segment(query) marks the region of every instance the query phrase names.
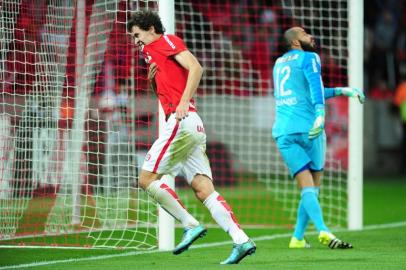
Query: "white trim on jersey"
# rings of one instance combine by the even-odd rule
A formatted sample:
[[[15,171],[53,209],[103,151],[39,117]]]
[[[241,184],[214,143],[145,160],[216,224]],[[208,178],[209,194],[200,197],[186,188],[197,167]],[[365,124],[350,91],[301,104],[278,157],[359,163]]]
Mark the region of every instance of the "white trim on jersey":
[[[172,41],[171,41],[167,35],[163,35],[163,36],[165,40],[169,45],[172,49],[176,49],[176,47]]]

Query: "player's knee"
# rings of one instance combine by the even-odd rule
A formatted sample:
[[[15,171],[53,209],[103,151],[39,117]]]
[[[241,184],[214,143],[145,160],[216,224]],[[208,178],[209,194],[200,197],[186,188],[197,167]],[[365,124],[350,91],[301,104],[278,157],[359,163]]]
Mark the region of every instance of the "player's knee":
[[[142,170],[140,174],[138,184],[142,189],[146,190],[147,188],[153,181],[158,179],[158,175],[154,173],[143,170]]]
[[[139,188],[140,186],[143,190],[147,190],[146,189],[149,185],[151,183],[144,178],[140,177],[139,180]]]
[[[214,187],[212,182],[211,179],[204,175],[196,175],[192,182],[192,187],[194,191],[196,198],[203,202],[208,196],[214,192]]]
[[[202,202],[206,200],[206,198],[212,193],[207,190],[197,190],[199,191],[194,190],[196,198]]]

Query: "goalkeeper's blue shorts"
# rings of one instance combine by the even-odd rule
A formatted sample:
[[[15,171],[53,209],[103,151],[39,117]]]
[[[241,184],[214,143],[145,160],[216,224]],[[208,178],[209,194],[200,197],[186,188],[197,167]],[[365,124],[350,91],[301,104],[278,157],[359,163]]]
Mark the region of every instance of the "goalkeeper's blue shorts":
[[[326,146],[326,136],[324,131],[320,136],[312,140],[308,138],[308,133],[299,133],[283,135],[276,138],[276,142],[283,159],[285,162],[292,177],[293,177],[300,172],[308,168],[311,171],[322,171],[324,167],[325,160]]]

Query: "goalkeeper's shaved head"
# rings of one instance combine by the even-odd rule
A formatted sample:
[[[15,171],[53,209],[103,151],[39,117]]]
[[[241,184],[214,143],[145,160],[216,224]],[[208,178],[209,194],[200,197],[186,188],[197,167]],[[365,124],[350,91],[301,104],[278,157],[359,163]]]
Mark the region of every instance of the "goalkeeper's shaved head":
[[[304,29],[298,27],[292,27],[285,31],[284,36],[284,41],[287,46],[291,47],[292,40],[293,41],[298,39],[298,37],[299,31]]]
[[[293,49],[297,49],[301,50],[314,52],[316,49],[316,45],[313,37],[304,30],[303,28],[299,27],[292,27],[285,31],[283,38],[284,38],[285,47],[287,51]]]

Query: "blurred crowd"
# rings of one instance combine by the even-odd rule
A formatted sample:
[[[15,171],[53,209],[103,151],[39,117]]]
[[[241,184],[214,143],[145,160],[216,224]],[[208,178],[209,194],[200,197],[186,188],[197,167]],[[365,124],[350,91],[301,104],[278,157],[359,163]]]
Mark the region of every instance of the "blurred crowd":
[[[365,37],[364,42],[365,84],[365,88],[368,92],[370,98],[380,100],[392,100],[397,87],[406,79],[406,16],[403,15],[406,10],[405,1],[391,0],[381,1],[383,0],[376,0],[365,3]]]
[[[400,155],[399,167],[402,174],[406,174],[406,16],[404,16],[406,9],[406,2],[395,0],[375,0],[365,3],[365,39],[364,47],[365,89],[370,100],[380,103],[388,104],[385,111],[381,111],[380,115],[378,118],[378,126],[382,126],[379,122],[387,122],[391,123],[382,138],[387,137],[400,142],[392,144],[397,148]],[[397,134],[397,127],[399,123],[400,128],[400,136],[389,136],[386,134]]]
[[[176,34],[180,35],[205,68],[205,73],[198,94],[203,95],[213,93],[240,96],[272,96],[272,68],[275,60],[284,50],[282,40],[283,31],[294,25],[302,26],[317,38],[322,64],[324,85],[331,87],[347,85],[347,34],[348,8],[346,0],[303,1],[299,0],[221,0],[189,1],[175,1]],[[35,90],[41,92],[52,78],[47,73],[50,66],[59,66],[56,60],[66,58],[66,64],[59,75],[65,78],[61,90],[61,118],[72,119],[73,113],[76,78],[75,50],[76,18],[66,10],[64,25],[67,32],[55,32],[56,26],[46,23],[52,16],[52,2],[45,0],[22,0],[18,12],[4,12],[3,22],[15,22],[15,26],[4,24],[14,32],[6,32],[3,47],[8,44],[10,53],[3,53],[8,59],[0,63],[3,69],[2,92],[26,95]],[[365,78],[364,89],[369,100],[392,104],[392,114],[403,121],[403,152],[406,153],[406,15],[406,0],[371,0],[364,2],[364,54]],[[100,50],[93,53],[93,60],[85,65],[94,67],[94,72],[87,77],[95,107],[107,115],[119,111],[126,115],[135,115],[125,109],[130,96],[147,94],[146,65],[125,30],[125,22],[128,15],[127,9],[147,8],[156,9],[155,1],[119,1],[117,14],[105,45],[96,45]],[[335,147],[333,151],[343,159],[347,157],[347,101],[338,98],[329,108],[331,120],[326,128]],[[93,0],[86,2],[86,35],[89,34],[90,15],[93,11]],[[65,47],[62,57],[42,57],[53,52],[59,52]],[[107,26],[105,17],[100,15],[101,25]],[[387,118],[382,116],[380,122],[387,122]]]

